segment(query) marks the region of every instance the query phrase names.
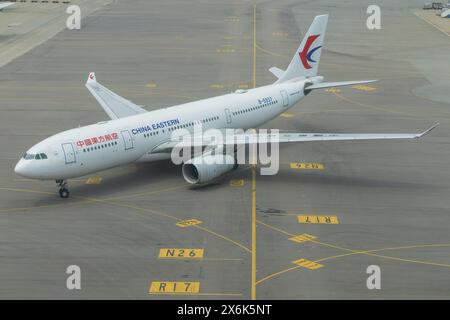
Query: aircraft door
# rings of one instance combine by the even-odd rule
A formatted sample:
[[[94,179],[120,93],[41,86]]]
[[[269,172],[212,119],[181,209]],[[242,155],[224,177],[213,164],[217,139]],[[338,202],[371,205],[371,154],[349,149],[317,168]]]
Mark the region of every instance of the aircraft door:
[[[121,133],[124,143],[124,147],[126,151],[127,150],[133,149],[134,145],[132,137],[129,131],[127,130],[122,130]]]
[[[285,107],[287,107],[289,105],[289,101],[288,94],[286,90],[281,90],[280,93],[282,97],[283,105]]]
[[[227,107],[225,110],[226,120],[227,124],[231,124],[232,120],[231,113],[229,109]]]
[[[72,143],[63,143],[62,146],[63,151],[65,158],[65,164],[69,164],[76,163],[76,158],[74,149]]]

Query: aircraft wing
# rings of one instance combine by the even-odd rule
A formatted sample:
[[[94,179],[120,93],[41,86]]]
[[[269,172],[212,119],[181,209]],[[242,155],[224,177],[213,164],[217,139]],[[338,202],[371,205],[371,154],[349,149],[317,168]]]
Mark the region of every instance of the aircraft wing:
[[[127,100],[111,91],[97,82],[96,80],[95,73],[91,72],[85,85],[86,87],[91,93],[99,103],[111,119],[116,119],[130,116],[138,114],[148,112],[139,106],[128,100]]]
[[[1,11],[5,8],[13,5],[15,3],[11,2],[7,2],[3,3],[0,3],[0,11]]]
[[[204,134],[203,136],[192,136],[188,138],[185,136],[180,136],[163,143],[151,150],[152,153],[163,152],[167,152],[174,148],[193,147],[207,147],[234,145],[243,145],[255,143],[267,143],[279,141],[279,143],[298,142],[312,142],[335,141],[364,140],[378,140],[401,139],[417,139],[422,137],[439,125],[438,122],[431,127],[424,131],[419,133],[332,133],[280,133],[276,134],[272,133],[240,133],[229,135],[224,135],[221,141],[217,140],[216,136]]]

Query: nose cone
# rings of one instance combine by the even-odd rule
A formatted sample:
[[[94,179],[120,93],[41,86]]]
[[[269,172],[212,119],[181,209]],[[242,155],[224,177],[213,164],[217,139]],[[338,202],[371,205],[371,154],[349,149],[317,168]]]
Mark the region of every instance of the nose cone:
[[[17,163],[14,170],[16,174],[17,174],[24,177],[28,177],[28,173],[29,175],[27,168],[27,164],[24,159],[20,159]]]

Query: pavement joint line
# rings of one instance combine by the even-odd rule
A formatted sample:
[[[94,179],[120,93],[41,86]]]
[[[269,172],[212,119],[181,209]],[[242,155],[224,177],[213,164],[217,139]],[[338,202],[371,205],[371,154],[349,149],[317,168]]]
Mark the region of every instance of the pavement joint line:
[[[158,92],[150,91],[152,92],[146,91],[148,92],[141,92],[141,91],[137,93],[129,92],[128,93],[133,95],[134,96],[139,96],[156,95],[172,97],[179,98],[187,99],[191,100],[195,100],[199,99],[197,97],[193,97],[191,96],[174,94],[170,93]]]
[[[341,68],[353,68],[359,70],[375,69],[376,71],[376,67],[368,66],[359,66],[339,64],[323,61],[319,62],[323,65],[328,65],[335,66]],[[410,80],[411,76],[415,76],[419,79],[423,79],[423,75],[426,74],[431,74],[431,71],[430,73],[424,72],[425,73],[418,72],[414,72],[407,70],[394,70],[397,74],[400,73],[402,74]],[[257,44],[257,48],[261,51],[273,56],[280,57],[289,61],[292,57],[278,53],[272,51],[264,48]],[[297,45],[302,40],[296,39],[292,39],[293,43]],[[388,80],[390,79],[385,79]]]
[[[352,99],[344,96],[338,92],[332,92],[333,94],[342,100],[361,106],[368,108],[373,109],[380,111],[404,115],[408,113],[392,110],[384,108],[371,105],[359,102]]]
[[[404,115],[408,113],[388,109],[380,107],[370,105],[362,103],[359,102],[344,96],[338,92],[333,92],[330,93],[332,93],[342,100],[347,101],[354,104],[368,108],[373,109],[380,111]],[[269,50],[265,49],[260,46],[256,44],[256,47],[260,50],[267,53],[268,54],[277,56],[285,58],[289,59],[288,58],[287,56],[275,53]],[[333,65],[342,66],[337,64],[332,63],[320,62],[323,64]]]
[[[133,194],[121,196],[107,198],[102,200],[118,200],[127,199],[135,197],[137,197],[145,195],[157,194],[163,192],[171,191],[179,189],[185,187],[189,186],[189,184],[181,184],[173,186],[163,189],[162,189],[151,191],[144,192]]]
[[[430,244],[416,245],[404,246],[390,247],[367,250],[355,250],[334,245],[322,242],[313,239],[309,241],[321,245],[351,252],[344,254],[330,256],[319,259],[311,260],[316,263],[348,256],[362,254],[360,255],[365,255],[377,257],[385,259],[419,264],[429,265],[450,268],[450,264],[446,264],[433,262],[409,259],[376,254],[375,252],[394,250],[421,248],[436,247],[450,247],[450,244]],[[290,267],[271,274],[261,279],[256,282],[257,285],[263,282],[281,274],[300,268],[300,266],[296,266],[294,267]],[[290,233],[278,228],[262,222],[258,220],[258,223],[263,225],[269,228],[277,231],[286,235],[292,236],[294,235]]]
[[[83,197],[79,197],[75,196],[74,199],[78,199],[81,201],[75,202],[64,202],[58,203],[39,206],[26,207],[6,208],[0,208],[0,212],[20,211],[36,209],[42,208],[57,207],[61,206],[74,205],[86,203],[92,203],[97,202],[101,199],[91,199]],[[132,194],[123,196],[119,196],[102,199],[100,200],[119,200],[139,196],[159,193],[174,190],[189,185],[187,184],[183,184],[167,188],[139,193],[137,194]],[[51,192],[41,191],[30,189],[12,188],[4,187],[0,187],[0,191],[24,192],[25,193],[36,193],[41,194],[52,195],[55,194]],[[247,167],[240,169],[234,172],[242,172],[247,170],[250,168]],[[228,174],[224,175],[228,177]]]
[[[67,202],[51,204],[39,206],[26,207],[8,208],[4,208],[0,209],[0,212],[17,211],[29,210],[42,208],[55,207],[66,205],[70,205],[94,202],[97,200],[94,200],[82,197],[72,197],[75,199],[79,199],[82,201],[74,202]],[[102,200],[113,200],[129,198],[139,196],[159,193],[174,190],[188,185],[183,183],[183,185],[179,185],[164,189],[155,190],[141,193],[122,196],[113,197],[104,199]],[[0,191],[24,192],[25,193],[33,193],[49,195],[53,195],[55,193],[50,192],[34,190],[30,189],[12,188],[0,187]]]

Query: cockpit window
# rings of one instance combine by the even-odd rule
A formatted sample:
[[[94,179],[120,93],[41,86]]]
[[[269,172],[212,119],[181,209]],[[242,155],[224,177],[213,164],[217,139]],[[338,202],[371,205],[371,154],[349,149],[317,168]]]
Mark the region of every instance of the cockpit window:
[[[35,159],[37,160],[48,159],[47,155],[44,153],[37,154],[33,154],[25,153],[22,158],[26,160],[30,160]]]
[[[35,155],[26,153],[23,155],[23,159],[28,160],[34,159],[35,157]]]

